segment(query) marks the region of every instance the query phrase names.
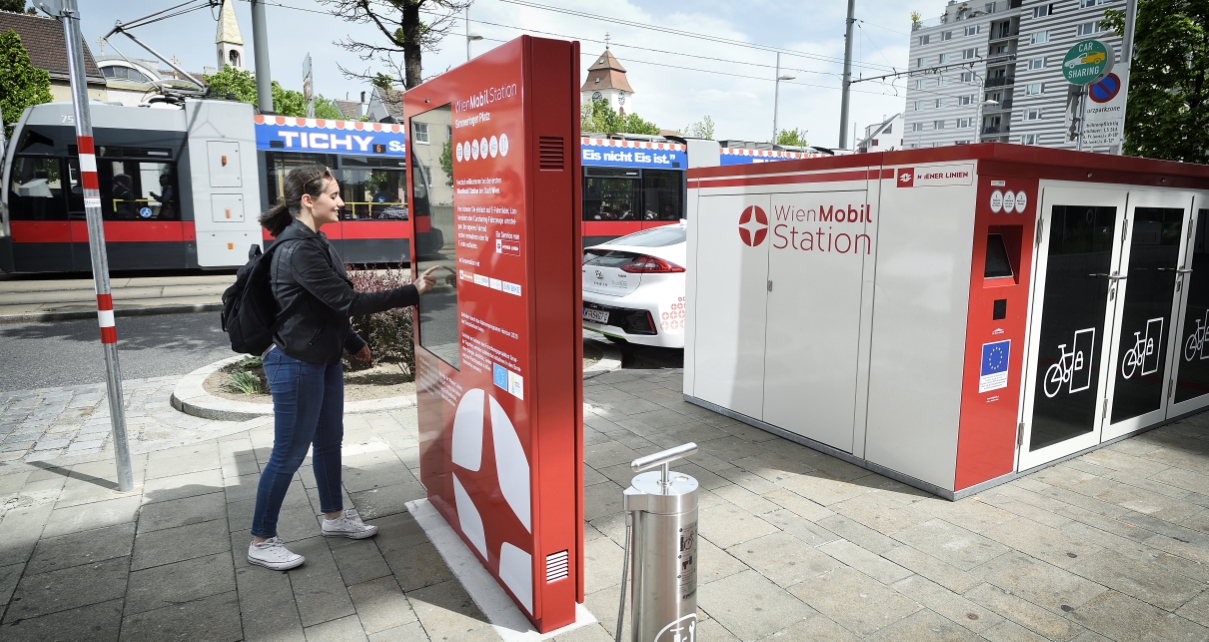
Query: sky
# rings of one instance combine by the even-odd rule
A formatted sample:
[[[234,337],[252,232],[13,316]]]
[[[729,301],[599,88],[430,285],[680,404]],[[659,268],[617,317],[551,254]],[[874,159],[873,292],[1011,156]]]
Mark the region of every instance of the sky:
[[[774,93],[778,93],[778,129],[804,129],[811,145],[833,146],[838,143],[846,3],[840,1],[702,0],[675,2],[664,0],[614,0],[604,3],[563,0],[476,0],[470,11],[471,32],[484,37],[470,45],[475,56],[523,34],[581,41],[581,75],[604,49],[605,33],[635,92],[631,100],[635,113],[665,129],[679,130],[707,115],[715,121],[715,138],[769,141],[773,130]],[[312,0],[266,0],[271,76],[286,88],[302,89],[302,60],[308,52],[312,57],[316,92],[331,98],[357,98],[368,83],[343,77],[338,67],[376,71],[386,69],[340,48],[333,42],[347,37],[371,42],[380,37],[370,26],[350,23],[323,13],[323,6]],[[879,76],[907,68],[912,6],[890,0],[858,0],[853,41],[853,78]],[[135,29],[134,35],[167,57],[177,56],[189,72],[216,65],[214,39],[218,10],[205,8]],[[860,81],[852,86],[848,145],[852,146],[852,124],[862,129],[904,110],[906,79]],[[185,0],[90,0],[81,3],[83,33],[95,55],[99,39],[119,20],[127,23]],[[423,55],[426,78],[466,62],[465,21],[460,16],[437,50]],[[234,0],[250,69],[254,69],[250,7],[248,0]],[[112,55],[114,45],[129,57],[151,57],[119,34],[104,51]],[[925,16],[943,11],[943,0],[919,8]],[[777,50],[780,54],[781,76],[794,76],[777,84]]]

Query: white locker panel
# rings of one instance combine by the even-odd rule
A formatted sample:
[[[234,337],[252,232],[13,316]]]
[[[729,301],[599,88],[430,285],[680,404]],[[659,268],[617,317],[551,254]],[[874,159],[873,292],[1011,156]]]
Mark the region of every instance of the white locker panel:
[[[866,190],[835,192],[806,192],[772,195],[770,217],[769,281],[763,421],[847,452],[852,451],[855,413],[864,260],[876,248]]]
[[[243,222],[245,218],[244,204],[242,195],[236,194],[215,194],[211,196],[212,208],[212,220],[215,222]]]
[[[870,362],[865,459],[943,488],[953,488],[955,472],[970,281],[976,188],[971,178],[969,185],[898,187],[892,182],[882,187],[878,236]],[[974,175],[972,162],[967,173]]]
[[[767,219],[770,203],[769,195],[723,195],[700,197],[696,230],[695,288],[689,293],[691,309],[696,318],[710,320],[697,324],[693,338],[694,362],[697,372],[690,395],[757,419],[762,419],[766,313],[766,296],[769,240]],[[746,236],[741,232],[740,223],[746,213]]]

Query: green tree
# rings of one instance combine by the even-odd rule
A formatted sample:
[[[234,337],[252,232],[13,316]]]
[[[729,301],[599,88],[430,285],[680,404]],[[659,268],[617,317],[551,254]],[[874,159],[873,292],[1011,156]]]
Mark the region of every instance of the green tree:
[[[442,151],[439,158],[440,165],[446,177],[446,186],[453,186],[452,178],[453,174],[453,161],[452,140],[446,140],[442,146]]]
[[[590,103],[581,106],[581,131],[609,134],[626,133],[656,135],[660,132],[658,127],[652,123],[643,119],[635,113],[622,115],[613,110],[607,101],[601,100],[595,100]]]
[[[36,14],[36,9],[31,6],[27,9],[25,0],[0,0],[0,11],[5,11],[10,12]]]
[[[782,130],[777,133],[775,144],[785,146],[791,146],[806,147],[808,144],[806,138],[807,130],[794,128],[795,129]]]
[[[0,35],[0,112],[6,125],[11,126],[15,124],[26,107],[38,104],[50,102],[53,98],[50,92],[50,79],[47,71],[33,67],[27,51],[22,44],[20,36],[12,29]]]
[[[204,75],[202,79],[209,86],[211,93],[220,97],[228,94],[234,94],[236,100],[258,106],[258,98],[255,77],[249,70],[240,70],[226,64],[223,70],[212,75]],[[272,81],[271,89],[275,113],[286,116],[304,117],[306,113],[306,102],[301,92],[283,88],[276,81]],[[315,98],[315,117],[326,119],[344,119],[343,115],[333,101],[318,94]]]
[[[1135,55],[1130,68],[1124,150],[1126,154],[1179,161],[1203,163],[1209,161],[1209,3],[1189,0],[1139,0],[1135,28]],[[1124,29],[1124,11],[1107,10],[1101,25],[1122,35]]]
[[[712,140],[715,132],[715,123],[709,115],[705,115],[701,121],[691,123],[684,128],[683,134],[688,137]]]

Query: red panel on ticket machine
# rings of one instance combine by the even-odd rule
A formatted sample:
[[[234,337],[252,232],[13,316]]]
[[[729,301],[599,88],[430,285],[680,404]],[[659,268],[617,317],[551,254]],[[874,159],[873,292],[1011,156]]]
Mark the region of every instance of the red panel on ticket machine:
[[[421,302],[415,327],[421,474],[429,499],[541,633],[573,623],[576,603],[583,600],[582,545],[582,352],[580,310],[578,107],[578,44],[523,36],[407,92],[404,97],[411,146],[408,178],[412,195],[414,269],[418,272],[439,265],[439,286]]]

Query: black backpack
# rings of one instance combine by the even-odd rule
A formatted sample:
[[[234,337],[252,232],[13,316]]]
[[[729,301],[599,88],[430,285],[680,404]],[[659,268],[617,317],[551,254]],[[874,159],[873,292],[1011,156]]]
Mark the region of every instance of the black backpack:
[[[236,282],[222,294],[223,309],[221,315],[221,327],[228,335],[234,352],[262,356],[273,344],[273,336],[281,326],[292,314],[292,310],[279,311],[271,286],[271,262],[276,243],[267,253],[262,253],[260,246],[255,244],[250,247],[248,262],[237,271]]]

